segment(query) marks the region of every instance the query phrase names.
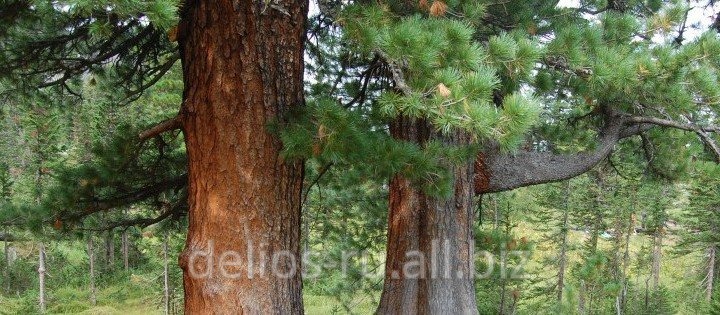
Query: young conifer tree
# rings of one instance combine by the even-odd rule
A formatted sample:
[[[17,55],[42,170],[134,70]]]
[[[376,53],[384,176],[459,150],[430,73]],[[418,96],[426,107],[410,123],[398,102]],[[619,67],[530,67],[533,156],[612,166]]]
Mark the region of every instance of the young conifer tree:
[[[678,245],[681,253],[699,252],[704,253],[704,271],[702,283],[705,289],[706,302],[710,303],[717,289],[720,266],[719,248],[720,240],[720,214],[720,198],[717,193],[720,188],[720,167],[716,164],[705,162],[696,164],[693,174],[689,207],[683,214],[682,223],[688,227],[688,232],[683,234]]]

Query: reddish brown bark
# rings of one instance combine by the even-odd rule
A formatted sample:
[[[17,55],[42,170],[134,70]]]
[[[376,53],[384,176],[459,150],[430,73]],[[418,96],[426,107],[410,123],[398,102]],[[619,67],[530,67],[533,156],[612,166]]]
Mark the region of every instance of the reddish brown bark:
[[[450,167],[453,175],[454,193],[450,198],[435,198],[425,194],[408,180],[397,175],[390,183],[388,242],[385,281],[378,314],[477,314],[473,279],[474,275],[474,242],[472,230],[473,209],[472,205],[473,189],[473,166],[471,160],[465,165]],[[465,135],[455,135],[451,137],[442,137],[433,134],[432,129],[422,122],[399,119],[391,125],[391,132],[395,138],[411,141],[422,144],[430,137],[437,137],[448,143],[465,143],[469,138]]]
[[[184,1],[178,39],[181,49],[185,88],[182,121],[189,161],[189,227],[185,250],[179,260],[184,271],[185,309],[186,314],[300,314],[302,310],[299,246],[300,232],[300,196],[304,169],[302,161],[287,161],[280,158],[281,144],[277,136],[267,130],[269,124],[284,121],[290,111],[303,105],[303,56],[304,28],[307,12],[307,1],[272,1],[273,6],[264,7],[266,1]]]

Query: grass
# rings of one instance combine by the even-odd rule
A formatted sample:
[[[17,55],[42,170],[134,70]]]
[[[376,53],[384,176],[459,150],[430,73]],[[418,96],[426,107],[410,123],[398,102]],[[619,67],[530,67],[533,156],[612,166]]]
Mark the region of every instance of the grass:
[[[91,305],[85,288],[59,288],[50,296],[47,314],[113,315],[142,315],[163,314],[162,306],[160,302],[161,296],[159,292],[154,294],[146,295],[146,288],[137,287],[137,284],[128,281],[110,286],[99,291],[97,305]],[[348,313],[338,301],[332,297],[306,294],[304,297],[305,313],[309,315],[336,314],[344,314]],[[36,305],[36,296],[32,294],[27,294],[20,297],[0,297],[0,314],[37,314]],[[352,314],[372,314],[376,306],[366,300],[360,300],[352,308]]]
[[[97,305],[91,306],[86,286],[57,285],[48,289],[48,314],[116,314],[123,315],[146,314],[162,314],[162,289],[157,281],[157,270],[136,270],[131,273],[112,279],[106,286],[100,286],[97,295]],[[678,314],[696,314],[697,310],[688,301],[701,299],[698,276],[701,272],[702,254],[675,256],[670,251],[677,241],[675,236],[669,235],[665,238],[661,279],[661,284],[674,294],[672,298]],[[310,315],[333,314],[372,314],[377,306],[375,301],[359,298],[347,309],[336,299],[330,296],[316,295],[309,289],[304,295],[305,312]],[[0,314],[30,314],[37,313],[37,291],[31,290],[20,296],[0,296]],[[650,241],[646,235],[639,234],[630,236],[630,256],[631,262],[629,270],[630,281],[637,287],[644,287],[650,266],[643,267],[639,278],[634,264],[639,250],[643,245],[648,246]],[[555,249],[538,247],[529,261],[526,270],[535,279],[553,277],[556,269],[547,267],[542,261],[557,254]],[[519,237],[526,237],[529,242],[542,243],[542,233],[535,225],[521,221],[514,233]],[[580,231],[569,231],[569,246],[575,249],[569,253],[569,265],[578,263],[580,259],[578,248],[588,236]],[[82,252],[69,246],[61,248],[72,263],[81,264]],[[610,248],[612,240],[600,240],[601,248]],[[528,299],[523,302],[526,306],[533,301]]]

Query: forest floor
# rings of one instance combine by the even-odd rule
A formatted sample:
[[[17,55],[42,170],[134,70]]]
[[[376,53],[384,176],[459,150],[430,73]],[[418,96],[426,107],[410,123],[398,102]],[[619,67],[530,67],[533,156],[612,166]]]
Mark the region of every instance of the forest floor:
[[[113,314],[124,315],[147,314],[162,314],[163,303],[162,288],[157,269],[153,270],[132,270],[131,273],[108,279],[108,284],[98,287],[96,307],[90,304],[86,286],[65,286],[58,284],[48,291],[48,314]],[[696,279],[703,258],[698,255],[679,256],[670,251],[676,241],[676,237],[670,236],[665,239],[661,277],[661,283],[671,292],[683,294],[674,294],[671,298],[678,314],[693,314],[693,309],[684,309],[685,301],[690,295],[702,294],[702,290],[698,290],[700,279]],[[628,272],[631,284],[637,288],[644,288],[647,277],[647,266],[638,266],[638,253],[642,252],[641,248],[648,248],[651,242],[649,236],[642,234],[635,234],[630,237],[630,263]],[[18,296],[0,296],[0,314],[31,314],[36,311],[37,293],[33,288]],[[555,251],[551,248],[536,247],[524,270],[535,279],[551,279],[556,269],[548,267],[545,261],[555,255]],[[343,314],[348,313],[339,301],[332,297],[313,295],[308,292],[304,296],[306,314]],[[579,254],[583,241],[588,237],[586,232],[572,230],[569,235],[569,242],[571,249],[569,267],[581,260]],[[532,224],[522,221],[514,231],[516,237],[525,237],[532,242],[540,242],[543,233],[533,228]],[[354,314],[372,314],[376,305],[369,299],[360,299],[351,307]],[[68,245],[68,251],[78,252],[67,256],[76,256],[74,260],[81,260],[84,253],[83,249]],[[601,248],[609,249],[612,245],[613,239],[602,239],[599,244]],[[178,296],[173,300],[175,308],[181,308],[182,297]],[[529,298],[521,302],[525,309],[535,301]]]

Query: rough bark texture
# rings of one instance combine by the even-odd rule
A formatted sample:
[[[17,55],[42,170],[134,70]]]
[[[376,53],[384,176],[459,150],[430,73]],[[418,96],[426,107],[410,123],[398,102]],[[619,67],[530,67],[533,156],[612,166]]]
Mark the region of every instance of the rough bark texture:
[[[304,168],[302,161],[287,161],[280,158],[281,144],[277,136],[267,129],[270,123],[282,123],[291,110],[303,106],[303,57],[304,29],[307,12],[307,1],[188,1],[184,3],[178,35],[181,51],[185,88],[182,121],[189,161],[189,229],[185,248],[179,260],[184,271],[185,309],[186,314],[226,313],[243,314],[302,314],[300,266],[300,199]],[[225,257],[224,277],[220,260]]]
[[[394,177],[390,183],[388,242],[385,282],[377,314],[477,314],[473,278],[474,274],[472,221],[473,173],[472,162],[466,165],[450,167],[454,177],[454,193],[449,199],[433,198],[422,193],[417,187],[401,176]],[[422,144],[430,137],[437,136],[431,134],[431,128],[423,122],[399,118],[391,126],[391,132],[395,138],[411,141]],[[464,135],[454,135],[442,139],[449,143],[463,143],[469,139]]]
[[[497,149],[492,148],[481,154],[476,162],[475,191],[479,194],[506,191],[521,187],[565,180],[585,173],[591,169],[610,154],[615,145],[620,139],[634,135],[641,131],[626,127],[623,119],[615,117],[609,117],[606,122],[598,137],[598,144],[595,150],[573,154],[557,154],[550,152],[521,151],[515,154],[508,154],[500,153]],[[485,170],[482,173],[479,169]]]

